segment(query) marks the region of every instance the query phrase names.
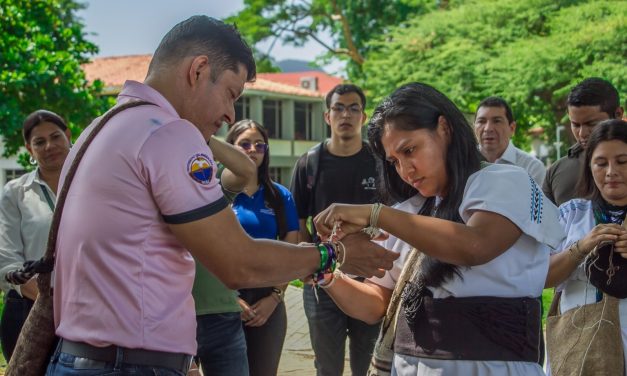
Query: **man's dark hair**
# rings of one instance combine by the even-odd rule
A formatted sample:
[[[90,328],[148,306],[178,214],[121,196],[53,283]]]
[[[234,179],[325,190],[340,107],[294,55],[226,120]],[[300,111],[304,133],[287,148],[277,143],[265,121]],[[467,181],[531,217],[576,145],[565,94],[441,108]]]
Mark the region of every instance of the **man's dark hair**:
[[[567,105],[575,107],[590,106],[600,106],[601,111],[607,113],[610,118],[615,118],[617,109],[620,108],[618,91],[611,83],[603,79],[596,77],[592,77],[584,80],[575,86],[568,95],[567,101]]]
[[[350,84],[339,84],[329,91],[326,96],[326,103],[327,109],[330,109],[332,96],[335,94],[342,95],[350,93],[356,93],[360,96],[362,108],[366,108],[366,98],[362,89],[356,85]]]
[[[253,81],[256,76],[256,66],[251,49],[243,39],[236,27],[210,17],[198,15],[176,24],[164,37],[155,52],[149,67],[149,72],[161,65],[169,65],[176,62],[185,57],[204,55],[208,57],[211,68],[211,79],[215,81],[223,71],[228,70],[238,73],[240,64],[244,65],[247,70],[247,81]]]
[[[475,114],[475,119],[478,111],[482,107],[496,107],[505,109],[507,120],[510,125],[514,120],[513,114],[511,108],[507,102],[503,98],[496,96],[491,96],[482,100],[479,105]]]
[[[581,164],[580,176],[577,188],[580,197],[586,198],[596,203],[603,202],[604,200],[599,189],[595,184],[590,165],[593,153],[598,146],[603,142],[618,140],[627,143],[627,122],[621,119],[606,120],[595,126],[588,140],[587,147],[585,151],[585,162]]]

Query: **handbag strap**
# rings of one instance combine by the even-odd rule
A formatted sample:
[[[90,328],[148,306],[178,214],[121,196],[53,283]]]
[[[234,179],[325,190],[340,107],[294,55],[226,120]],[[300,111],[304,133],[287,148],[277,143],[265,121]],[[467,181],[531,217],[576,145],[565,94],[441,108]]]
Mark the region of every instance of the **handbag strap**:
[[[88,147],[107,122],[113,117],[124,110],[145,105],[154,105],[153,103],[145,101],[131,101],[112,108],[103,116],[99,122],[93,129],[80,147],[67,173],[57,200],[56,210],[54,212],[50,229],[47,246],[42,262],[49,270],[53,270],[54,264],[55,252],[60,222],[68,192],[79,165]],[[50,286],[50,282],[51,272],[40,274],[38,280],[38,284],[40,293],[48,293]]]

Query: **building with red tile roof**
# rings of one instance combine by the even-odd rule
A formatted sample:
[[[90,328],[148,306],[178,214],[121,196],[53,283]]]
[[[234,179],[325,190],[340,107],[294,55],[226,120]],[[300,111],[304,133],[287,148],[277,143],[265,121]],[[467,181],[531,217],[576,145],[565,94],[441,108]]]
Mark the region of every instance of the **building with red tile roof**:
[[[329,75],[323,72],[315,71],[287,73],[259,73],[255,82],[245,84],[245,90],[274,93],[285,95],[322,98],[335,86],[343,82],[341,78]],[[105,94],[116,95],[120,90],[126,80],[133,80],[142,82],[146,76],[152,55],[129,55],[127,56],[118,56],[94,58],[91,62],[83,65],[87,80],[92,81],[99,79],[105,84]]]

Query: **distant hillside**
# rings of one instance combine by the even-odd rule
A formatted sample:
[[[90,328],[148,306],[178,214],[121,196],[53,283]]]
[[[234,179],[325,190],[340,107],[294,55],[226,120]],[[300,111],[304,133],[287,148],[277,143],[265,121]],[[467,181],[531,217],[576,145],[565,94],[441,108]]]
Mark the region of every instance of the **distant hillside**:
[[[316,71],[324,72],[324,70],[314,65],[310,62],[302,60],[288,59],[277,62],[278,67],[280,68],[282,72],[289,73],[293,72]]]

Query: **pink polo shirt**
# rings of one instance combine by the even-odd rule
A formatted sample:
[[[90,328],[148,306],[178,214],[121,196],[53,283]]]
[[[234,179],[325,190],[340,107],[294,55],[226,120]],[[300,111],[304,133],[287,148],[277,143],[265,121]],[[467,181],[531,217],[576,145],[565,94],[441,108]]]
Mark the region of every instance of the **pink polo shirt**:
[[[118,98],[118,104],[133,100],[144,100],[156,104],[127,109],[111,119],[90,145],[73,180],[64,209],[57,246],[54,299],[56,332],[60,337],[97,346],[119,345],[123,347],[196,354],[196,325],[194,304],[191,293],[195,272],[194,259],[169,230],[168,223],[186,223],[212,215],[228,207],[215,176],[216,168],[212,154],[199,130],[191,123],[180,118],[169,102],[152,87],[128,80]],[[83,133],[71,151],[63,168],[62,181],[84,138],[93,128],[98,118]]]

